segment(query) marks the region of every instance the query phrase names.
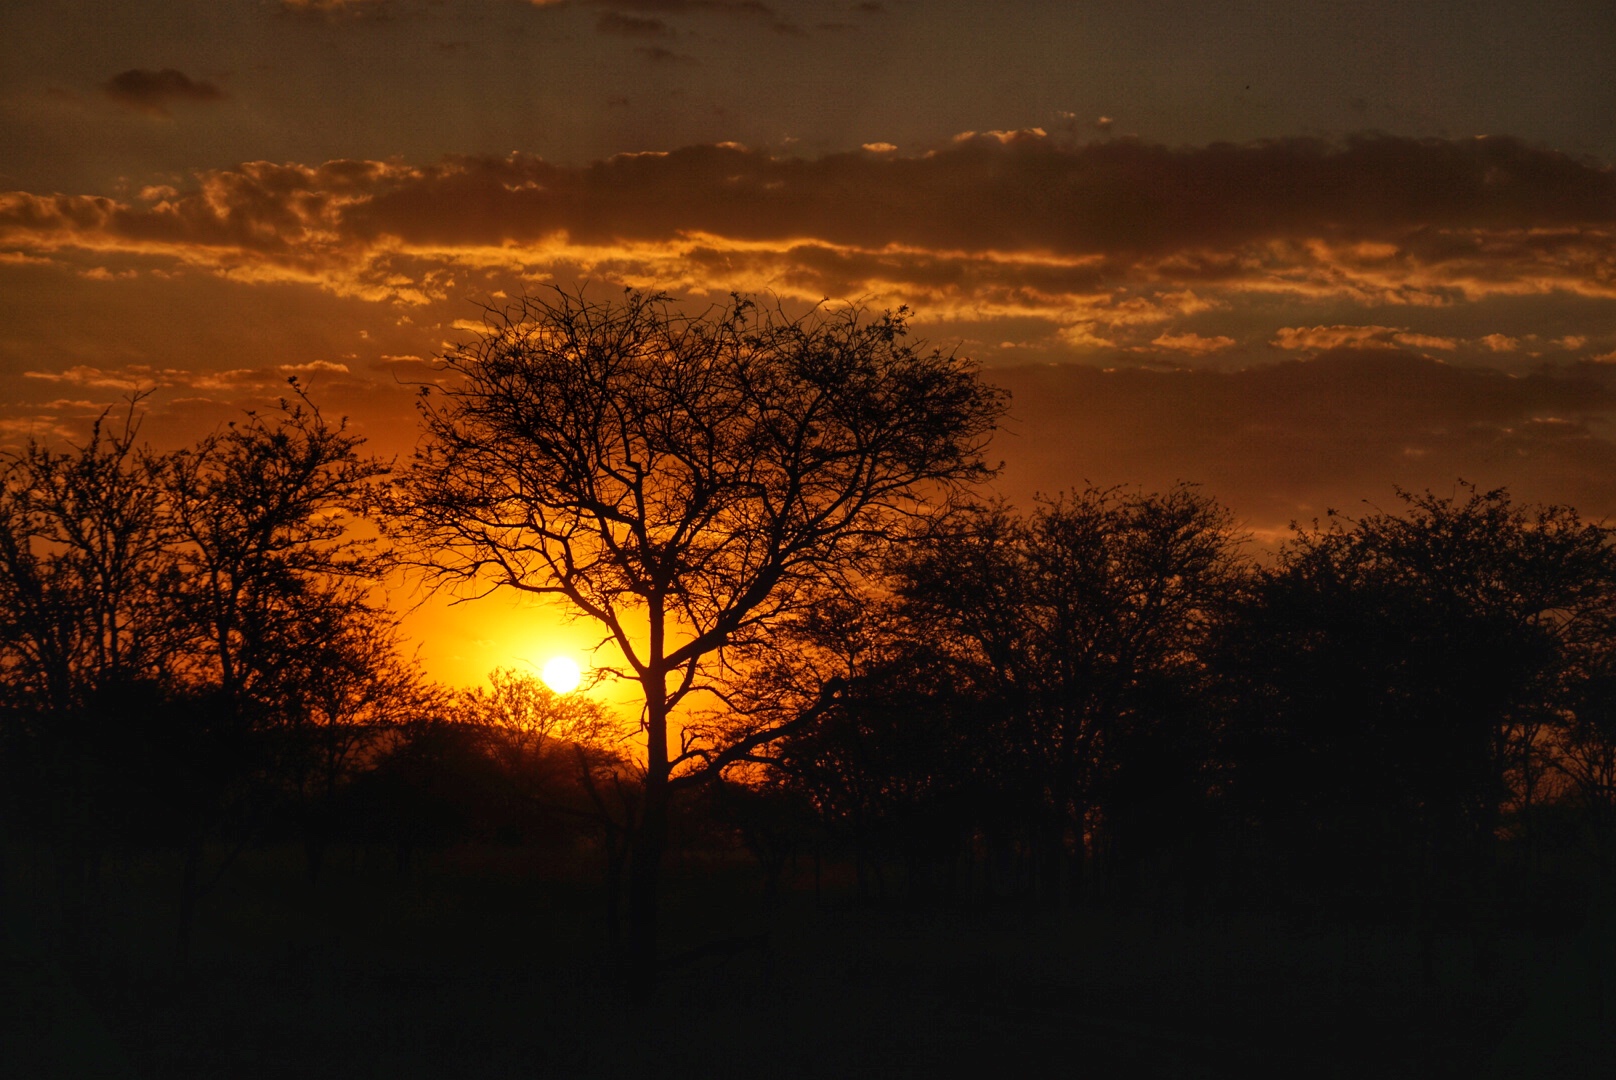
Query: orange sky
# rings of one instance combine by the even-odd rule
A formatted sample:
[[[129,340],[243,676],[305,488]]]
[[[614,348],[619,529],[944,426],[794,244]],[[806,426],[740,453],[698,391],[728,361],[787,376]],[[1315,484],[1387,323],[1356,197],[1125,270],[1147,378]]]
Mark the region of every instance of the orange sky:
[[[1006,462],[997,491],[1015,500],[1082,484],[1201,482],[1265,540],[1327,509],[1391,503],[1393,487],[1509,486],[1518,499],[1570,502],[1596,518],[1616,511],[1616,102],[1607,66],[1612,24],[1600,5],[1556,1],[1523,18],[1516,4],[1404,5],[967,4],[464,0],[230,0],[91,6],[21,0],[0,13],[0,439],[69,436],[132,388],[156,388],[147,432],[160,442],[186,442],[299,378],[327,411],[348,414],[378,453],[406,455],[414,442],[413,389],[441,350],[477,333],[481,308],[551,283],[666,288],[700,308],[733,290],[767,290],[791,306],[844,297],[913,308],[921,335],[978,359],[1014,396],[995,454]],[[589,633],[507,602],[433,603],[410,617],[432,671],[453,680],[588,644]]]

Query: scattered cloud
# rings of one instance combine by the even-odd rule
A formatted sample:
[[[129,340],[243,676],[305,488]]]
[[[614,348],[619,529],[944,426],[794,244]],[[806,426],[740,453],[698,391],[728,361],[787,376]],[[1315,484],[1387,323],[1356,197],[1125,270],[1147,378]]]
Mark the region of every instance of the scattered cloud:
[[[1372,325],[1335,325],[1337,326],[1281,327],[1270,344],[1282,349],[1291,350],[1311,349],[1320,350],[1352,346],[1360,348],[1410,348],[1452,351],[1458,347],[1458,341],[1452,338],[1411,332],[1407,329]]]
[[[1233,347],[1236,343],[1235,339],[1225,336],[1206,337],[1194,332],[1177,334],[1164,333],[1152,340],[1151,344],[1158,347],[1188,353],[1192,355],[1204,355]]]
[[[76,365],[61,371],[24,371],[23,378],[68,386],[134,392],[162,388],[180,388],[211,391],[261,389],[285,385],[290,378],[306,381],[313,376],[349,375],[348,365],[326,361],[313,361],[304,363],[275,365],[267,367],[206,371],[133,364],[114,369],[106,369],[85,365]]]
[[[177,69],[167,68],[160,70],[132,69],[116,74],[102,85],[103,92],[114,101],[128,108],[159,116],[169,116],[169,107],[176,103],[208,103],[221,100],[227,95],[216,85],[206,81],[194,80]]]

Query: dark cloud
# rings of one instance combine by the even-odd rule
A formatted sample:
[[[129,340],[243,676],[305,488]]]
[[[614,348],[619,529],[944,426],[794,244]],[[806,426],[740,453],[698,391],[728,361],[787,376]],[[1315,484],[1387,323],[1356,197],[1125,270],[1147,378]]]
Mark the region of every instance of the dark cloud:
[[[625,15],[612,11],[607,11],[600,15],[596,25],[600,33],[632,38],[658,38],[672,36],[671,28],[662,19]]]
[[[734,147],[696,146],[659,156],[623,156],[575,170],[532,159],[460,160],[420,171],[418,184],[381,196],[357,213],[382,218],[437,190],[464,210],[450,216],[506,223],[510,236],[520,235],[524,221],[557,219],[595,239],[664,237],[694,229],[749,239],[807,236],[868,247],[899,243],[975,251],[1040,249],[1075,255],[1130,255],[1231,247],[1298,237],[1398,241],[1398,248],[1360,253],[1362,259],[1486,257],[1504,243],[1512,256],[1563,249],[1571,238],[1555,231],[1616,223],[1616,177],[1610,169],[1503,139],[1450,142],[1362,137],[1339,147],[1303,139],[1178,151],[1124,140],[1065,149],[1034,133],[974,135],[921,158],[841,153],[813,160],[785,159]],[[525,192],[524,180],[542,185],[544,195],[503,198],[498,192]],[[488,202],[508,202],[507,213],[490,215]]]
[[[167,68],[161,70],[131,69],[117,74],[102,85],[103,92],[113,100],[127,107],[157,115],[168,115],[170,105],[177,102],[206,103],[221,100],[226,96],[218,86],[207,81],[195,80],[175,69]]]

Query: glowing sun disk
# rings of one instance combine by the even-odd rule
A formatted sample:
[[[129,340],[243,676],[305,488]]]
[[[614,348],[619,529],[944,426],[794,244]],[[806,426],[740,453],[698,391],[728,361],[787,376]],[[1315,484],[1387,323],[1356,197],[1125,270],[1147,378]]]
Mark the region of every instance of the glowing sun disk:
[[[554,691],[561,694],[568,693],[577,688],[581,680],[581,673],[577,664],[570,658],[563,656],[556,656],[547,661],[542,669],[541,676],[544,682]]]

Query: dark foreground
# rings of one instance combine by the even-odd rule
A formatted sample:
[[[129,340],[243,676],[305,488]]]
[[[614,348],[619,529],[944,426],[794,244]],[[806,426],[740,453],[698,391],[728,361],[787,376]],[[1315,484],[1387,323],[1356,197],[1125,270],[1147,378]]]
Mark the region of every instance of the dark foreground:
[[[918,1077],[967,1075],[1131,1077],[1432,1077],[1616,1075],[1616,988],[1599,985],[1616,967],[1616,935],[1605,920],[1508,930],[1492,974],[1479,975],[1469,939],[1439,938],[1429,975],[1410,936],[1393,927],[1348,926],[1295,916],[1184,919],[1081,912],[1058,915],[1017,904],[974,910],[923,910],[903,901],[861,903],[829,883],[818,898],[806,885],[767,911],[747,866],[683,866],[669,883],[667,950],[682,959],[643,1011],[628,1006],[591,881],[545,880],[529,855],[505,850],[438,854],[407,873],[346,858],[311,886],[292,852],[247,854],[204,905],[190,969],[177,971],[166,906],[174,869],[159,858],[111,863],[97,929],[66,945],[36,866],[18,852],[8,858],[0,995],[0,1073],[22,1077],[272,1078],[368,1077]]]

